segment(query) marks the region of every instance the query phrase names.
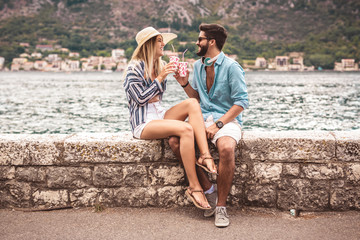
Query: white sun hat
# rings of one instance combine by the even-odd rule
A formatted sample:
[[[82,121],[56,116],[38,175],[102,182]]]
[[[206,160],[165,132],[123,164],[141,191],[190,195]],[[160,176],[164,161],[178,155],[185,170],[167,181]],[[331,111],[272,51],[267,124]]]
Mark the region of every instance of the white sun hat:
[[[160,35],[163,37],[163,41],[165,45],[170,41],[176,38],[177,36],[176,34],[172,33],[161,33],[154,28],[152,27],[149,27],[145,28],[139,32],[138,32],[136,36],[136,40],[138,44],[137,48],[134,51],[133,56],[136,56],[142,45],[147,41],[153,37]]]

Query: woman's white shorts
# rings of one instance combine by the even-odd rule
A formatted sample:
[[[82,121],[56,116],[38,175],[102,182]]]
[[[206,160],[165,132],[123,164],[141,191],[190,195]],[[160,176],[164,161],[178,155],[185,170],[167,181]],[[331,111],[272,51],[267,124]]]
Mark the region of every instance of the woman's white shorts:
[[[166,111],[161,105],[159,100],[158,102],[148,103],[148,107],[147,111],[146,122],[142,124],[137,126],[134,130],[134,137],[140,139],[141,134],[143,130],[148,123],[153,120],[159,120],[164,119],[164,116],[166,112]]]

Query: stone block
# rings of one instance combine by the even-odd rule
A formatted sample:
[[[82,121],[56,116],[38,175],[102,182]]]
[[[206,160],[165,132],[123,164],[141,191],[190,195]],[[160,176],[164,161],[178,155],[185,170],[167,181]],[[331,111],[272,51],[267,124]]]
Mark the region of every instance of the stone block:
[[[341,188],[345,186],[345,181],[343,180],[332,180],[334,181],[330,181],[330,186],[331,188],[329,189],[340,188]]]
[[[236,165],[235,168],[233,183],[235,185],[242,185],[250,178],[249,175],[249,168],[248,164],[239,164],[241,165]],[[214,176],[216,176],[215,174]]]
[[[348,165],[347,180],[353,183],[360,183],[360,163],[352,163]]]
[[[186,197],[184,187],[178,186],[173,187],[171,186],[166,186],[157,189],[158,206],[161,207],[171,207],[182,206],[191,205],[193,204],[191,200]]]
[[[230,205],[237,206],[243,206],[244,204],[244,192],[243,185],[232,185],[230,191],[230,193],[228,197],[227,201]]]
[[[78,189],[70,192],[70,201],[72,206],[77,207],[87,207],[94,206],[97,202],[98,197],[101,190],[100,190],[96,188],[90,188],[88,189]]]
[[[59,207],[63,207],[68,205],[69,200],[68,195],[68,191],[66,190],[38,190],[32,194],[33,198],[34,205],[46,208]]]
[[[113,201],[113,204],[118,207],[140,207],[157,206],[158,208],[158,198],[157,194],[156,189],[152,188],[153,187],[146,188],[142,187],[136,188],[135,189],[130,187],[123,187],[119,188],[113,189],[113,195],[111,196]],[[103,197],[102,200],[104,199]]]
[[[169,140],[167,139],[166,139],[162,142],[164,142],[164,161],[175,162],[179,162],[176,157],[172,150],[171,149],[169,144]]]
[[[294,208],[302,210],[316,211],[323,210],[327,210],[329,207],[329,184],[325,181],[312,181],[304,179],[284,179],[279,186],[278,195],[277,205],[279,209],[288,210]]]
[[[343,170],[344,165],[340,164],[336,164],[330,163],[332,164],[321,164],[317,165],[313,164],[305,165],[302,168],[302,172],[301,176],[304,178],[320,180],[325,179],[336,179],[343,178],[344,176],[344,168]]]
[[[360,210],[360,187],[358,186],[356,187],[345,187],[333,189],[331,192],[330,201],[331,208],[334,210]]]
[[[92,173],[90,167],[49,167],[46,174],[47,176],[47,184],[49,188],[83,188],[92,185]]]
[[[251,131],[249,132],[244,132],[241,142],[242,150],[242,158],[248,161],[252,161],[256,160],[261,161],[296,161],[300,162],[307,161],[321,161],[330,160],[335,158],[335,139],[329,132],[303,131],[261,132]]]
[[[184,183],[185,179],[185,172],[183,168],[182,168],[179,163],[177,166],[165,165],[156,165],[150,166],[149,170],[149,174],[151,181],[151,185],[159,185],[163,186],[172,185],[179,185]]]
[[[31,197],[32,189],[30,184],[29,183],[17,182],[15,180],[11,180],[3,184],[2,182],[0,185],[0,205],[10,207],[17,207],[21,208],[25,207],[30,207],[31,205]]]
[[[261,184],[265,184],[280,180],[281,175],[282,171],[282,164],[278,163],[263,163],[257,162],[255,163],[254,164],[254,179]]]
[[[0,166],[0,181],[3,180],[10,180],[15,178],[15,167],[7,166]]]
[[[333,133],[336,139],[336,154],[338,159],[342,161],[353,161],[360,162],[360,131],[344,131],[340,132],[335,132]]]
[[[245,191],[246,198],[245,203],[252,206],[263,207],[276,207],[276,197],[277,199],[276,192],[276,187],[273,185],[251,185],[246,187],[246,193]]]
[[[10,134],[8,135],[0,135],[0,165],[50,165],[59,164],[62,153],[62,147],[63,143],[67,136],[62,134],[56,135],[35,135]]]
[[[44,183],[46,182],[46,168],[44,167],[18,167],[16,170],[16,179],[19,181],[31,182]]]
[[[299,176],[300,170],[300,164],[283,164],[283,175],[286,176]]]
[[[94,168],[93,177],[93,181],[95,186],[106,187],[114,187],[127,186],[138,187],[150,185],[150,181],[149,181],[146,167],[142,165],[120,165],[122,166],[114,165],[101,165]]]
[[[64,159],[65,163],[129,163],[150,162],[159,161],[162,157],[162,147],[161,140],[140,140],[134,139],[130,133],[121,133],[119,134],[77,134],[65,141],[65,148]]]

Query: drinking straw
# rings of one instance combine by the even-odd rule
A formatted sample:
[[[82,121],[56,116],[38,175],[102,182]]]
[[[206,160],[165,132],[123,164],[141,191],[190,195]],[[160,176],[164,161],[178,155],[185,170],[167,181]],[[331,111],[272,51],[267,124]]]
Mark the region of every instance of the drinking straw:
[[[182,57],[182,62],[184,62],[184,55],[188,49],[187,49],[183,52]]]

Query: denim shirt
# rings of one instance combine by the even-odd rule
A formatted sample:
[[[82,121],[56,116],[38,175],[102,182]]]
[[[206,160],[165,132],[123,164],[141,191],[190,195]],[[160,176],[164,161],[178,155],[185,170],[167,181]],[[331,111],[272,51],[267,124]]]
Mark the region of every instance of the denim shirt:
[[[235,61],[225,56],[225,55],[222,51],[215,63],[214,69],[215,73],[214,82],[208,94],[206,83],[206,76],[205,65],[201,63],[201,60],[196,61],[194,65],[194,77],[191,86],[199,93],[200,99],[200,104],[204,119],[205,121],[211,114],[216,122],[221,117],[234,105],[241,106],[244,110],[248,108],[249,105],[247,89],[244,76],[245,74],[241,66]],[[240,125],[242,125],[242,114],[240,113],[236,118]]]

